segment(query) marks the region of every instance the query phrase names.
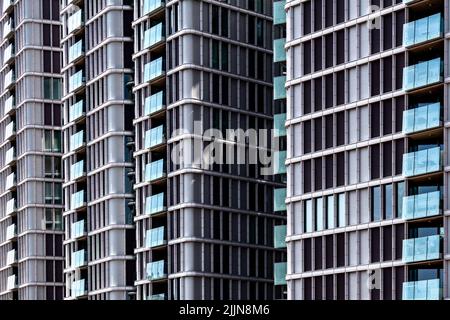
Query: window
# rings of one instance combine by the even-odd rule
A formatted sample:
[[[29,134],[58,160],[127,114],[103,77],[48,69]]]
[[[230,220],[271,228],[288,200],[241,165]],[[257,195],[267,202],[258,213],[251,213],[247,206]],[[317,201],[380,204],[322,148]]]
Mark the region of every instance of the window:
[[[60,100],[61,98],[61,80],[59,79],[44,77],[44,99],[53,100]]]
[[[45,220],[46,230],[55,230],[60,231],[63,229],[62,220],[62,210],[60,209],[51,209],[47,208],[46,210],[45,208]]]
[[[60,152],[61,150],[61,132],[59,131],[46,130],[44,131],[43,142],[43,147],[44,151],[51,152]]]
[[[384,201],[385,219],[392,219],[393,217],[393,188],[392,184],[389,184],[384,186]]]
[[[327,229],[331,229],[335,228],[334,213],[334,197],[335,196],[331,195],[326,198],[327,204],[326,202],[327,210],[326,223],[326,227]]]
[[[317,198],[316,201],[316,206],[315,210],[316,210],[315,222],[316,226],[315,229],[316,231],[320,231],[324,229],[324,225],[323,198]]]
[[[371,210],[372,208],[371,217],[371,221],[378,221],[382,219],[381,210],[381,188],[382,187],[378,186],[377,187],[373,187],[371,191]]]
[[[342,193],[338,195],[338,227],[344,227],[346,222],[345,223],[346,208],[345,197],[345,193]]]
[[[308,232],[312,232],[313,230],[312,211],[312,200],[307,200],[305,204],[305,208],[304,225],[304,229],[306,233]]]
[[[405,186],[404,182],[398,182],[400,183],[396,183],[396,207],[395,217],[398,218],[402,217],[403,199],[403,198],[405,194]]]

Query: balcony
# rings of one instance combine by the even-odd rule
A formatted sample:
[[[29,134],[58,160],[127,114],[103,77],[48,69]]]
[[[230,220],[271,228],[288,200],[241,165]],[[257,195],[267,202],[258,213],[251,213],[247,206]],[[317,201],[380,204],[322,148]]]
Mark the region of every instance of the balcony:
[[[3,59],[3,63],[6,64],[10,63],[14,59],[15,55],[14,50],[14,46],[15,45],[11,44],[9,46],[5,48],[4,53]]]
[[[148,263],[146,268],[147,278],[149,280],[158,280],[166,277],[165,266],[165,261],[163,260],[162,260],[154,262]]]
[[[69,107],[69,122],[73,122],[79,119],[85,115],[84,108],[84,102],[85,101],[81,100]]]
[[[2,9],[3,14],[5,14],[9,12],[13,9],[13,6],[14,0],[3,0],[3,4]]]
[[[71,297],[74,298],[78,298],[87,295],[87,289],[85,279],[80,279],[82,280],[73,281],[71,284]]]
[[[285,125],[286,121],[286,114],[284,113],[280,114],[275,114],[274,117],[274,137],[279,137],[286,136],[286,129]]]
[[[69,77],[69,92],[74,92],[78,91],[85,86],[85,79],[83,75],[83,71],[81,70]]]
[[[9,291],[14,290],[18,288],[17,280],[17,276],[15,275],[10,275],[12,276],[8,276],[7,281],[7,290]]]
[[[72,252],[71,257],[71,267],[74,268],[79,268],[83,266],[87,265],[87,252],[84,250],[78,250],[80,251]]]
[[[274,81],[273,85],[274,95],[274,100],[285,99],[286,99],[286,90],[285,86],[286,80],[286,76],[280,76],[278,77],[274,77],[273,81]]]
[[[285,225],[274,226],[274,248],[286,248],[286,244],[287,226]]]
[[[162,227],[156,228],[149,230],[147,230],[145,240],[145,247],[148,248],[152,248],[161,246],[165,244],[164,233],[165,229],[164,226]]]
[[[6,21],[3,27],[3,38],[6,39],[10,37],[13,34],[14,30],[13,20],[12,19],[8,19],[10,20]]]
[[[286,61],[286,53],[285,49],[286,39],[284,38],[280,39],[275,39],[273,42],[273,61],[274,63],[278,62],[282,62]]]
[[[164,166],[164,161],[165,160],[162,159],[155,161],[146,165],[145,172],[145,181],[150,182],[161,179],[165,177]]]
[[[69,48],[68,61],[70,63],[75,62],[79,59],[84,56],[84,52],[83,41],[81,40],[77,42]]]
[[[424,193],[416,195],[408,196],[403,198],[402,209],[402,218],[406,220],[417,219],[428,217],[436,216],[441,214],[441,207],[440,202],[441,195],[439,191]]]
[[[7,90],[11,88],[15,83],[15,73],[13,69],[6,73],[6,74],[4,78],[4,89]]]
[[[144,82],[148,82],[158,78],[163,75],[164,75],[163,62],[163,58],[161,57],[146,64],[145,63],[144,70],[144,79],[143,77]]]
[[[423,237],[403,240],[403,262],[408,263],[441,259],[442,258],[441,249],[441,235],[432,235],[434,236]]]
[[[434,104],[429,104],[416,108],[403,111],[403,131],[405,134],[409,134],[439,127],[442,125],[440,114],[441,112],[441,107],[440,103],[432,103]]]
[[[286,199],[287,191],[286,193],[286,188],[281,188],[277,189],[274,189],[274,210],[275,212],[284,211],[286,210],[286,202],[285,204]]]
[[[82,28],[84,24],[83,16],[83,12],[82,10],[78,10],[67,19],[67,22],[68,34],[75,32],[81,29],[83,29]]]
[[[163,99],[164,93],[165,92],[161,91],[157,93],[156,93],[145,99],[145,103],[144,110],[145,115],[150,115],[164,109],[164,103]]]
[[[164,1],[162,0],[145,0],[143,1],[142,14],[143,16],[149,14],[151,14],[164,6]]]
[[[13,198],[8,201],[6,205],[6,216],[8,216],[12,215],[17,212],[16,204],[16,200]]]
[[[285,285],[287,284],[286,280],[287,268],[287,263],[285,262],[281,262],[279,263],[275,263],[274,266],[274,285]]]
[[[443,63],[440,58],[436,58],[431,60],[419,63],[418,64],[406,67],[403,70],[403,90],[408,91],[415,89],[421,88],[435,84],[443,81]]]
[[[166,211],[166,207],[164,205],[164,193],[160,193],[149,197],[147,197],[146,201],[145,214],[150,215],[160,213]]]
[[[165,142],[164,131],[164,126],[162,125],[160,126],[152,129],[146,132],[144,142],[145,140],[144,147],[146,149],[152,148],[154,147],[164,143]]]
[[[16,186],[16,180],[15,173],[11,173],[11,174],[7,176],[6,180],[5,189],[7,191],[9,191],[15,188]]]
[[[285,174],[286,172],[286,168],[285,164],[286,160],[286,151],[277,151],[273,153],[274,157],[274,174]]]
[[[403,285],[402,300],[442,300],[442,288],[440,279],[431,279],[429,280],[425,280],[410,282],[404,282]]]
[[[70,141],[70,151],[74,152],[77,151],[85,146],[84,137],[84,131],[81,131],[71,136]]]
[[[16,226],[15,224],[11,224],[13,225],[8,226],[6,230],[6,240],[9,241],[15,239],[17,237]]]
[[[418,151],[417,152],[407,153],[403,155],[403,175],[406,177],[411,177],[426,174],[428,174],[442,170],[442,160],[441,151],[440,147],[431,148]]]
[[[10,114],[11,113],[15,110],[15,100],[14,96],[10,96],[5,100],[4,109],[4,114],[5,116]]]
[[[75,210],[80,209],[86,206],[85,197],[85,191],[83,190],[72,194],[71,199],[71,210]]]
[[[17,254],[15,249],[14,249],[7,252],[7,262],[6,264],[10,266],[16,264],[17,262]]]
[[[147,297],[147,300],[166,300],[165,295],[164,293],[160,293],[162,294],[157,294],[151,295]]]
[[[163,23],[159,23],[144,32],[143,47],[143,49],[150,48],[155,45],[159,43],[165,39],[164,34],[164,28]]]
[[[82,177],[84,177],[86,173],[85,174],[84,167],[84,160],[82,160],[72,165],[70,171],[70,179],[73,181],[75,181]]]
[[[16,161],[16,157],[15,148],[13,147],[6,151],[5,156],[5,166],[8,166],[12,164]]]
[[[443,19],[440,12],[433,15],[404,24],[403,29],[403,46],[408,47],[429,41],[439,38],[443,36]]]
[[[275,1],[273,4],[273,24],[276,25],[281,24],[285,24],[286,22],[286,13],[284,8],[286,4],[286,1]]]
[[[7,126],[6,124],[5,131],[5,140],[13,140],[11,139],[15,138],[16,133],[15,128],[15,124],[12,120]]]
[[[87,235],[85,223],[85,220],[81,220],[79,221],[71,224],[71,237],[72,239],[76,239],[84,237]]]

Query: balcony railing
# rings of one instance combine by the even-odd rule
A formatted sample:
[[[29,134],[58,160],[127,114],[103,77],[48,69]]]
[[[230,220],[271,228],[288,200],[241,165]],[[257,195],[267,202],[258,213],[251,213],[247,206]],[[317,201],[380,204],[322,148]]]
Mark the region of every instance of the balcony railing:
[[[441,236],[437,235],[432,235],[434,236],[423,237],[403,240],[403,262],[407,263],[440,259],[441,257]]]
[[[11,215],[16,212],[17,208],[16,207],[16,200],[13,198],[8,201],[6,205],[6,214],[7,216]]]
[[[71,199],[71,210],[75,210],[80,208],[86,206],[85,198],[85,194],[84,190],[72,194]]]
[[[165,261],[163,260],[162,260],[154,262],[148,263],[146,268],[147,278],[149,280],[156,280],[161,279],[166,277],[165,266]]]
[[[274,100],[285,99],[286,99],[286,90],[285,86],[286,80],[286,76],[280,76],[278,77],[274,77],[273,81],[274,81],[273,85],[274,95]]]
[[[163,75],[164,74],[163,63],[163,58],[161,57],[159,58],[154,60],[148,63],[144,66],[144,82],[152,81],[153,80]]]
[[[143,48],[149,48],[156,44],[160,42],[164,39],[164,27],[163,23],[159,23],[144,32]]]
[[[11,174],[7,176],[6,181],[5,188],[7,191],[15,187],[16,185],[16,180],[15,173],[11,173]]]
[[[280,188],[278,189],[274,189],[274,211],[276,212],[281,211],[285,211],[286,209],[286,202],[285,204],[286,199],[287,191],[286,193],[286,188]]]
[[[71,267],[74,268],[78,268],[83,266],[86,265],[87,261],[87,252],[84,250],[78,250],[80,251],[72,252],[71,257]]]
[[[79,89],[84,86],[85,82],[82,69],[69,78],[69,92],[73,92]]]
[[[70,174],[70,178],[72,181],[77,179],[85,175],[84,168],[84,160],[82,160],[76,163],[71,166]]]
[[[287,284],[286,280],[287,270],[287,263],[285,262],[281,262],[279,263],[275,263],[274,266],[274,285],[285,285]]]
[[[166,298],[165,299],[165,294],[163,293],[159,294],[157,294],[151,295],[147,297],[147,300],[165,300]]]
[[[145,99],[145,111],[144,109],[145,115],[150,115],[154,113],[163,109],[164,107],[164,103],[163,98],[164,94],[163,91],[159,91],[161,92],[156,93]]]
[[[15,124],[12,120],[7,126],[6,124],[5,131],[5,140],[8,140],[14,136],[15,136],[16,132],[15,131]]]
[[[84,131],[81,131],[71,136],[70,141],[70,151],[75,151],[85,145],[84,138]]]
[[[7,290],[12,290],[17,289],[18,285],[17,284],[17,276],[15,275],[10,275],[12,276],[8,276],[7,281]]]
[[[77,42],[69,48],[68,63],[72,62],[76,60],[84,55],[83,41],[81,40]]]
[[[409,177],[431,173],[442,170],[442,160],[441,151],[440,147],[431,148],[418,151],[417,152],[407,153],[403,155],[403,174],[405,177]]]
[[[156,228],[149,230],[148,229],[146,233],[145,244],[146,248],[151,248],[160,246],[165,244],[164,233],[165,229],[163,225],[162,227]]]
[[[7,47],[6,47],[4,51],[3,62],[5,64],[9,63],[14,57],[14,46],[15,45],[11,44]]]
[[[145,213],[148,215],[150,215],[162,212],[166,210],[165,206],[164,205],[164,193],[160,193],[146,198],[146,204]]]
[[[404,282],[403,287],[402,300],[442,300],[442,287],[440,279],[431,279],[429,280],[425,280],[410,282]]]
[[[145,172],[145,181],[149,182],[163,178],[165,176],[164,169],[164,161],[165,160],[162,159],[155,161],[146,165]]]
[[[4,115],[6,115],[10,113],[11,111],[15,109],[15,100],[14,96],[10,96],[5,100],[4,109]]]
[[[286,13],[284,8],[286,4],[286,1],[275,1],[273,4],[273,23],[274,25],[281,24],[285,24],[286,22]]]
[[[69,34],[79,29],[83,26],[84,21],[83,20],[83,11],[81,10],[79,10],[73,14],[69,17],[67,21],[68,33]]]
[[[164,5],[164,1],[162,0],[144,0],[143,3],[142,11],[142,15],[150,14],[151,13],[160,8]]]
[[[86,295],[87,293],[85,278],[80,280],[74,281],[71,284],[71,294],[72,298],[75,298]]]
[[[435,39],[443,36],[443,20],[441,14],[437,12],[437,14],[404,24],[403,29],[403,46],[411,46],[417,44]]]
[[[274,135],[275,137],[279,137],[286,136],[286,129],[285,125],[286,121],[286,114],[284,113],[280,114],[275,114],[274,117]]]
[[[441,195],[439,190],[434,192],[424,193],[416,195],[408,196],[403,198],[402,211],[402,218],[406,220],[415,219],[434,216],[441,214],[441,200],[440,202]]]
[[[6,21],[3,27],[3,38],[5,39],[10,36],[13,32],[14,30],[13,21],[12,19],[8,19],[10,20]]]
[[[429,104],[416,108],[403,111],[403,132],[406,134],[417,132],[434,128],[441,126],[441,122],[440,113],[441,107],[440,103],[432,103],[434,104]]]
[[[286,151],[277,151],[273,153],[274,157],[274,174],[285,174],[286,172],[286,165],[285,167],[286,155],[287,155]]]
[[[15,80],[15,74],[14,70],[11,70],[5,75],[4,80],[4,87],[5,89],[9,89],[13,84],[14,86]]]
[[[9,226],[8,226],[6,230],[6,240],[10,240],[14,239],[17,235],[16,230],[16,226],[17,225],[13,224]]]
[[[5,158],[5,165],[7,166],[14,162],[16,159],[15,148],[13,147],[6,151]]]
[[[14,0],[3,0],[3,4],[2,9],[3,14],[7,13],[13,6]]]
[[[279,62],[286,61],[286,53],[285,49],[286,39],[284,38],[280,38],[282,39],[275,39],[273,42],[273,56],[274,62]]]
[[[423,87],[441,82],[443,79],[443,63],[440,58],[436,58],[431,60],[419,63],[418,64],[406,67],[403,70],[403,89],[406,91]]]
[[[17,261],[17,254],[15,249],[14,249],[7,252],[7,265],[12,265],[16,263]]]
[[[79,221],[71,224],[71,237],[72,239],[76,239],[82,237],[86,235],[85,220],[81,220]]]
[[[274,248],[285,248],[286,246],[287,225],[280,225],[274,227]]]
[[[162,124],[161,126],[154,128],[150,130],[145,133],[145,141],[144,148],[148,149],[164,143],[164,127]]]
[[[72,122],[78,119],[84,115],[84,109],[83,111],[84,105],[84,101],[82,100],[70,106],[69,111],[69,121]]]

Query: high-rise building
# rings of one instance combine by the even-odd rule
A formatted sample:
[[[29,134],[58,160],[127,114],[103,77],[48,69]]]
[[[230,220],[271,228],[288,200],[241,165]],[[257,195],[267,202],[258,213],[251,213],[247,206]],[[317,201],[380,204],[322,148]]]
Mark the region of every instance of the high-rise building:
[[[65,262],[64,271],[66,287],[64,298],[69,299],[103,299],[108,300],[133,298],[135,273],[134,251],[135,235],[133,220],[134,213],[133,174],[133,128],[134,104],[132,92],[133,80],[133,36],[132,32],[133,2],[124,0],[104,1],[62,0],[61,5],[62,34],[61,43],[63,51],[62,64],[63,86],[64,186],[64,221],[65,229],[64,248]]]
[[[206,167],[202,161],[204,151],[212,140],[223,146],[227,145],[243,147],[247,155],[252,150],[247,143],[226,136],[226,129],[271,129],[273,125],[272,60],[272,1],[213,1],[191,0],[165,2],[158,0],[136,0],[134,4],[135,76],[135,99],[136,231],[137,299],[269,299],[281,297],[282,288],[273,286],[274,262],[286,259],[282,249],[274,249],[273,226],[283,224],[286,218],[274,211],[273,190],[284,186],[270,175],[262,175],[260,163],[238,163],[235,156],[231,162],[219,161]],[[225,148],[216,158],[223,160],[232,153]],[[204,132],[213,128],[217,130],[213,135],[205,136]],[[198,141],[201,151],[195,149]]]
[[[444,168],[448,162],[446,150],[447,86],[443,81],[447,73],[448,47],[443,35],[448,28],[448,12],[443,1],[376,1],[312,0],[308,1],[288,1],[285,8],[287,13],[287,76],[288,180],[287,195],[288,225],[287,232],[288,254],[287,282],[289,299],[423,299],[434,300],[449,297],[447,256],[448,222],[443,213],[449,205],[445,192],[448,181]]]
[[[61,132],[60,51],[59,44],[60,37],[59,0],[44,1],[4,0],[1,3],[1,20],[2,37],[0,45],[1,68],[0,73],[0,281],[0,300],[17,299],[48,300],[63,298],[63,254],[62,207]]]

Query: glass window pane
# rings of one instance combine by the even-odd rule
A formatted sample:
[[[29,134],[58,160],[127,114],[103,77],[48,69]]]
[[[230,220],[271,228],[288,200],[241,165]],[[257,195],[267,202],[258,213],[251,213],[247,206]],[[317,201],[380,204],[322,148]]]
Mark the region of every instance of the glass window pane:
[[[432,216],[439,215],[440,213],[440,192],[438,191],[434,192],[432,192],[427,194],[427,216]]]
[[[428,61],[427,66],[428,67],[427,74],[427,84],[431,84],[433,83],[440,82],[441,80],[441,62],[440,58],[439,58]]]
[[[428,40],[429,40],[440,37],[442,35],[443,25],[440,12],[429,17],[428,18]]]
[[[346,212],[345,193],[342,193],[338,195],[338,227],[344,227],[346,222],[345,219]]]
[[[385,190],[384,205],[385,215],[385,219],[392,219],[393,217],[392,211],[393,209],[393,201],[392,199],[393,189],[391,184],[387,184],[389,185],[385,185]]]
[[[304,222],[305,220],[305,225],[304,229],[307,234],[307,232],[311,232],[313,231],[313,227],[312,214],[313,214],[312,209],[312,200],[307,200],[305,203],[305,215]]]
[[[324,216],[323,199],[321,198],[317,198],[316,201],[316,213],[315,220],[316,226],[315,230],[318,231],[320,231],[324,229]]]
[[[403,240],[403,249],[402,256],[403,262],[407,263],[408,262],[413,262],[414,260],[414,239],[405,239],[407,240]]]
[[[440,103],[435,103],[427,106],[427,113],[428,111],[427,118],[427,128],[432,128],[440,126],[440,110],[441,108]]]
[[[372,221],[378,221],[382,219],[381,206],[381,188],[382,187],[378,186],[372,188]]]
[[[428,29],[428,19],[427,17],[415,21],[415,43],[419,43],[425,41],[427,41]]]
[[[430,173],[431,172],[439,171],[441,166],[440,163],[441,163],[440,158],[441,160],[441,152],[439,147],[435,148],[431,148],[426,150],[427,152],[427,167],[426,172]]]
[[[414,218],[419,218],[426,217],[427,213],[427,201],[428,197],[426,193],[422,194],[420,194],[415,196],[415,205]]]

